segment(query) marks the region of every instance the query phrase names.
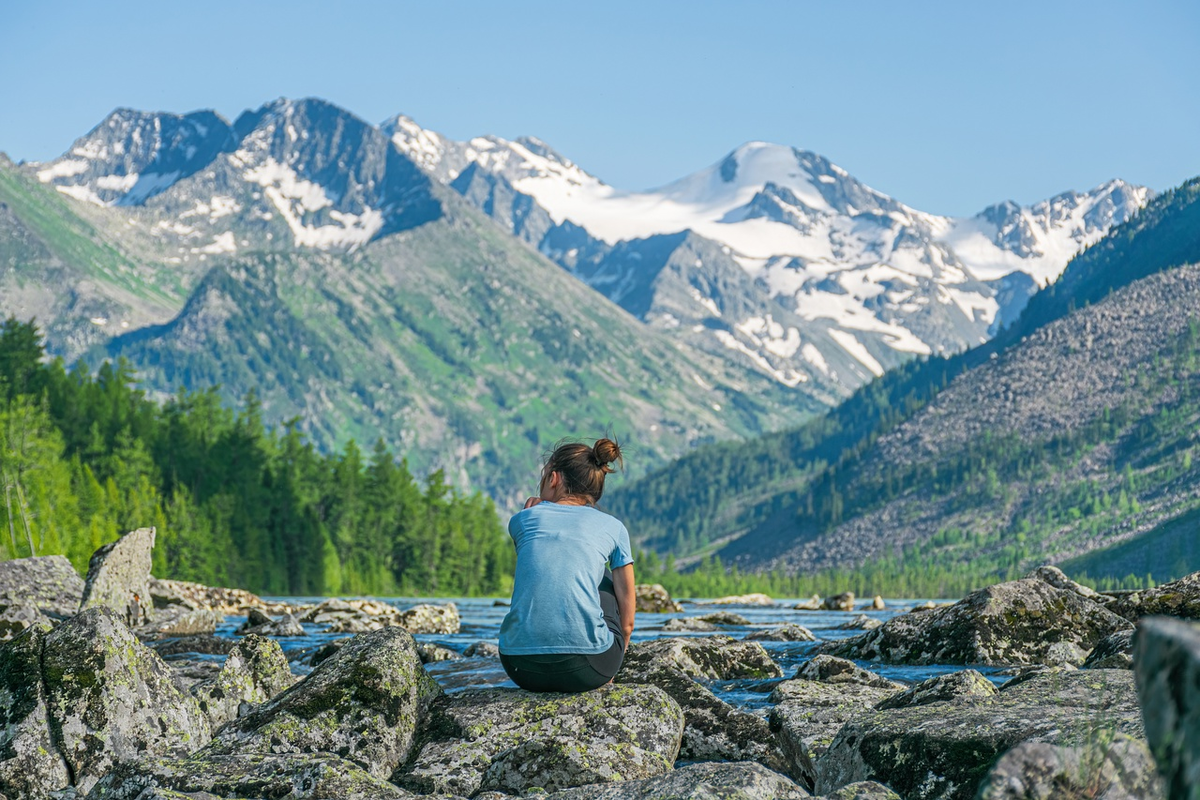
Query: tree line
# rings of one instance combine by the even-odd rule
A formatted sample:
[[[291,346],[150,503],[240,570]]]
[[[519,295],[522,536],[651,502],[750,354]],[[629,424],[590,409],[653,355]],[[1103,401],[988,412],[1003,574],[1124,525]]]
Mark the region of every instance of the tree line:
[[[93,550],[135,527],[158,528],[153,567],[156,576],[245,588],[264,594],[486,595],[509,592],[514,556],[492,501],[479,493],[465,494],[452,487],[440,469],[420,481],[382,440],[366,453],[353,441],[337,453],[320,453],[294,422],[274,431],[264,426],[259,399],[252,392],[237,410],[223,406],[215,388],[181,392],[160,404],[134,387],[133,374],[123,361],[103,363],[93,375],[82,362],[68,369],[60,359],[48,360],[37,325],[10,318],[0,326],[0,552],[4,559],[63,553],[82,573]]]

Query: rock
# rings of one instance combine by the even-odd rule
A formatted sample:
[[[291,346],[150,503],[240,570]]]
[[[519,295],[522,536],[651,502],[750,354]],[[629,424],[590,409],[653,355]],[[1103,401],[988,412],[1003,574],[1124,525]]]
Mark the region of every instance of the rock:
[[[743,595],[727,596],[705,601],[703,605],[735,605],[758,606],[775,606],[774,600],[767,595],[760,593],[752,593]]]
[[[849,784],[825,796],[822,800],[902,800],[902,798],[887,786],[874,781],[864,781]]]
[[[1062,671],[1036,677],[988,698],[959,698],[953,701],[862,713],[845,724],[824,755],[816,761],[816,793],[824,794],[857,780],[886,780],[888,785],[908,800],[940,799],[969,800],[997,758],[1019,743],[1029,740],[1075,746],[1114,732],[1141,738],[1142,723],[1131,673],[1121,670]]]
[[[127,625],[134,627],[154,618],[154,610],[150,586],[151,555],[155,540],[155,528],[142,528],[125,534],[117,540],[98,549],[91,557],[79,608],[105,607],[118,614]]]
[[[555,791],[585,784],[639,779],[668,773],[680,746],[684,722],[682,709],[662,690],[653,686],[608,686],[581,694],[539,694],[513,689],[474,689],[445,697],[434,706],[430,723],[425,729],[427,741],[411,764],[392,778],[395,783],[421,793],[452,793],[470,797],[481,789],[518,794],[534,787]]]
[[[823,610],[854,611],[855,595],[851,592],[845,592],[840,594],[831,596],[824,599],[822,606]]]
[[[418,644],[418,654],[423,664],[433,663],[445,661],[456,660],[463,658],[459,653],[449,648],[433,644]]]
[[[891,681],[861,667],[848,660],[826,655],[817,655],[798,668],[795,679],[814,681],[832,684],[842,684],[849,683],[897,691],[905,689],[905,685]]]
[[[277,620],[273,620],[257,609],[251,609],[247,622],[237,629],[236,634],[240,636],[252,634],[262,636],[289,637],[302,637],[307,635],[299,620],[288,612]]]
[[[951,606],[897,616],[876,629],[852,638],[820,645],[818,651],[849,658],[911,664],[972,664],[995,665],[1054,663],[1082,664],[1089,652],[1107,635],[1130,627],[1128,621],[1074,591],[1059,589],[1039,579],[1028,578],[979,589]]]
[[[192,687],[202,682],[213,679],[219,674],[222,664],[215,660],[183,659],[174,659],[166,663],[172,672],[172,679],[178,689],[183,693],[190,695]]]
[[[658,669],[652,671],[635,673],[623,670],[620,676],[622,684],[650,684],[663,689],[683,710],[685,724],[678,758],[688,761],[755,761],[777,771],[787,771],[787,764],[765,719],[737,709],[722,700],[678,669]]]
[[[208,609],[198,609],[185,611],[167,616],[160,612],[153,623],[137,629],[138,636],[160,638],[190,636],[214,633],[218,625],[224,622],[224,616]]]
[[[751,624],[747,618],[741,615],[727,611],[718,611],[701,616],[700,619],[716,625],[731,626],[746,626]]]
[[[788,623],[762,631],[757,631],[744,637],[745,641],[767,641],[798,642],[816,641],[814,634],[803,626],[793,623]]]
[[[442,695],[442,690],[422,667],[411,635],[398,628],[390,627],[352,638],[333,656],[320,663],[305,679],[220,729],[209,749],[215,755],[330,752],[352,760],[377,777],[385,778],[409,756],[415,733],[431,702]]]
[[[714,632],[720,630],[719,626],[711,622],[698,618],[674,618],[667,621],[661,626],[661,630],[669,632]]]
[[[78,791],[85,792],[117,762],[142,757],[180,757],[208,743],[211,729],[195,700],[176,688],[171,670],[156,653],[139,642],[112,611],[104,607],[94,607],[75,616],[46,635],[42,656],[42,671],[50,717],[58,748],[70,767]]]
[[[230,653],[216,677],[194,685],[190,690],[214,730],[229,721],[243,715],[252,706],[265,702],[291,686],[296,681],[290,671],[288,662],[277,642],[251,633],[240,641]]]
[[[35,606],[22,603],[9,603],[7,598],[0,598],[0,640],[8,640],[20,634],[27,629],[33,627],[52,624],[53,620],[44,614]]]
[[[415,606],[400,613],[398,617],[399,623],[406,631],[415,634],[435,634],[450,635],[460,633],[460,618],[456,605],[452,603],[442,605],[423,604]]]
[[[175,639],[166,639],[149,642],[148,646],[163,657],[189,653],[219,655],[228,655],[236,645],[236,641],[228,638],[207,634],[200,634],[182,637]]]
[[[0,648],[0,796],[14,799],[23,798],[48,797],[50,792],[70,785],[71,775],[67,763],[51,736],[51,723],[47,697],[42,679],[41,662],[45,639],[50,630],[50,624],[43,622],[34,625]]]
[[[75,614],[79,609],[84,587],[83,581],[69,561],[60,555],[16,559],[0,562],[0,605],[31,606],[53,620],[62,620]]]
[[[1196,786],[1200,786],[1200,626],[1166,618],[1145,619],[1139,624],[1134,643],[1134,671],[1143,711],[1147,737],[1166,784],[1169,798],[1195,797]]]
[[[381,619],[363,615],[354,615],[340,618],[328,623],[327,633],[349,633],[354,634],[365,633],[381,629],[393,624],[392,620]]]
[[[355,608],[346,601],[339,598],[328,598],[317,605],[306,610],[300,617],[300,621],[318,624],[326,624],[342,617],[359,614]]]
[[[873,630],[883,625],[882,621],[861,614],[840,625],[835,627],[839,630]]]
[[[351,641],[353,637],[346,637],[328,642],[318,647],[312,654],[309,659],[309,665],[315,667],[340,651],[345,644]],[[417,644],[419,658],[425,663],[425,658],[421,651],[421,645]]]
[[[647,613],[677,613],[683,611],[683,607],[675,601],[661,584],[635,584],[636,611]]]
[[[818,595],[813,595],[809,600],[803,601],[791,607],[795,610],[815,611],[822,610],[822,598]]]
[[[1050,566],[1043,566],[1024,576],[1028,578],[1039,579],[1059,589],[1071,591],[1093,600],[1100,601],[1099,593],[1070,579],[1058,567]]]
[[[665,638],[644,642],[630,643],[618,680],[627,669],[631,674],[651,672],[661,668],[678,669],[690,677],[727,680],[741,678],[762,678],[781,677],[783,673],[759,643],[738,641],[725,634],[700,638]]]
[[[467,647],[462,655],[469,657],[498,658],[500,653],[497,644],[486,641],[479,641]]]
[[[245,590],[220,587],[212,587],[193,582],[159,579],[151,577],[150,582],[150,592],[155,608],[166,608],[172,605],[179,605],[192,610],[203,609],[215,611],[223,616],[237,614],[249,607],[261,607],[266,605],[260,597]]]
[[[1129,594],[1117,599],[1111,607],[1114,611],[1127,619],[1135,621],[1143,617],[1157,615],[1194,619],[1200,619],[1200,571],[1175,581],[1150,589]]]
[[[1106,800],[1145,800],[1165,797],[1161,779],[1156,772],[1154,759],[1144,741],[1117,734],[1113,741],[1100,740],[1083,747],[1068,747],[1039,742],[1025,742],[1008,751],[987,774],[975,796],[979,800],[1043,800],[1047,798],[1073,798],[1100,797]]]
[[[1133,665],[1133,643],[1134,631],[1130,629],[1116,632],[1106,637],[1099,642],[1082,665],[1086,669],[1096,668],[1105,669],[1113,668],[1122,669],[1131,669]]]
[[[511,607],[511,602],[502,600],[495,600],[492,605],[495,607]],[[642,610],[640,607],[636,609],[640,611]]]
[[[936,702],[947,701],[962,697],[990,697],[998,693],[995,685],[976,670],[965,670],[932,677],[923,681],[899,693],[886,698],[874,707],[879,710],[921,705]]]
[[[98,784],[89,796],[89,800],[148,800],[152,798],[202,800],[219,797],[250,797],[325,800],[410,800],[411,795],[386,781],[372,775],[354,763],[331,754],[244,754],[216,755],[205,749],[183,760],[156,759],[119,765]],[[148,787],[160,787],[151,794],[143,794]]]
[[[815,760],[826,751],[843,725],[869,711],[879,702],[895,693],[895,689],[874,687],[853,683],[831,684],[805,680],[790,680],[779,683],[769,699],[775,704],[768,716],[769,727],[775,734],[788,765],[787,772],[810,789],[815,785]]]
[[[749,762],[688,764],[661,776],[639,780],[579,787],[545,796],[545,800],[656,800],[693,798],[708,800],[800,800],[811,796],[791,780],[758,764]]]
[[[884,600],[880,595],[875,595],[870,606],[870,609],[875,610],[883,610],[886,608],[886,604]]]

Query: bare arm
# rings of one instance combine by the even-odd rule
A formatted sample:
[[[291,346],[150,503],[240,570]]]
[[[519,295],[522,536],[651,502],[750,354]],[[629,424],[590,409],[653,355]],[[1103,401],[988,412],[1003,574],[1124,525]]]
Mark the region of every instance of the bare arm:
[[[635,626],[636,600],[635,595],[635,582],[633,565],[629,564],[612,570],[612,577],[625,644],[628,648],[629,641]]]

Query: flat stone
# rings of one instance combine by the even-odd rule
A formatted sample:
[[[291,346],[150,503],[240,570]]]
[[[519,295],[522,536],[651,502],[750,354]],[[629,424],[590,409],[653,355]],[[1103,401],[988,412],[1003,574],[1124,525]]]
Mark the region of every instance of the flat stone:
[[[471,689],[442,698],[434,707],[423,748],[413,762],[393,776],[393,782],[420,793],[442,792],[471,796],[482,789],[519,793],[535,787],[555,791],[585,784],[640,779],[669,772],[680,747],[684,724],[683,710],[662,690],[653,686],[609,686],[579,694],[539,694],[513,689]]]
[[[698,800],[802,800],[811,796],[790,779],[753,762],[690,764],[671,771],[661,776],[639,780],[580,787],[547,795],[545,800],[682,800],[689,797]]]
[[[1134,645],[1134,670],[1144,715],[1147,738],[1166,783],[1168,796],[1172,798],[1194,798],[1200,783],[1200,625],[1167,618],[1150,618],[1139,623]]]
[[[816,794],[828,793],[854,781],[873,780],[883,781],[907,800],[971,800],[986,774],[1001,755],[1023,741],[1036,741],[1073,746],[1118,732],[1142,739],[1142,719],[1129,670],[1065,670],[1032,678],[988,698],[962,697],[952,701],[862,713],[846,723],[825,753],[816,762]]]

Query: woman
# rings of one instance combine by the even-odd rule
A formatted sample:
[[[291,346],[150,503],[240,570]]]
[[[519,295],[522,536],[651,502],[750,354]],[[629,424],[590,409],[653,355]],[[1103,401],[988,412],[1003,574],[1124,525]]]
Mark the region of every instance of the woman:
[[[605,475],[614,471],[610,464],[623,464],[618,444],[604,437],[591,447],[578,443],[560,445],[553,452],[542,471],[538,497],[530,497],[508,525],[517,553],[512,605],[500,628],[499,645],[501,662],[510,678],[519,686],[530,691],[583,692],[608,684],[620,668],[634,625],[635,608],[632,557],[628,532],[620,521],[594,507],[603,492]]]

